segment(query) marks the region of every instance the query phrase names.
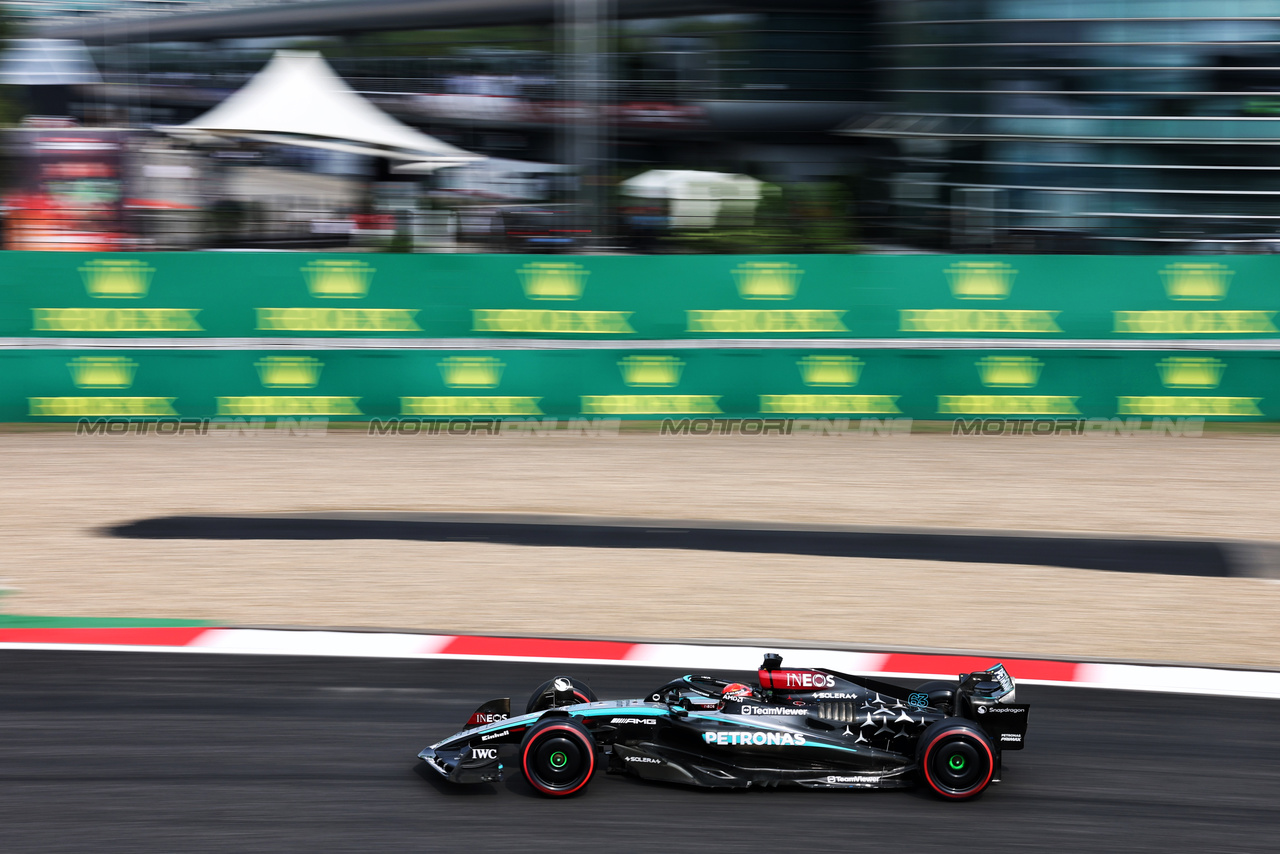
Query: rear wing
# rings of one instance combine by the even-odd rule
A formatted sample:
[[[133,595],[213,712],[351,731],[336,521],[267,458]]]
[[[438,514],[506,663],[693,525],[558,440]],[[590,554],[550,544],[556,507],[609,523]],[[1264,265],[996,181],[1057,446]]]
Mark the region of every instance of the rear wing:
[[[988,671],[996,682],[1000,685],[1000,690],[996,693],[991,695],[993,699],[1006,703],[1015,701],[1016,684],[1013,678],[1006,670],[1002,663],[998,663]]]

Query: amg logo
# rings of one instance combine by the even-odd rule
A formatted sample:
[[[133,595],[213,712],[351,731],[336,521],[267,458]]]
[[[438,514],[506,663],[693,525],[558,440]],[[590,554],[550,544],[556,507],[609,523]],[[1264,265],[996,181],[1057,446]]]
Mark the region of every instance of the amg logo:
[[[612,718],[609,724],[636,724],[640,725],[656,723],[656,718],[650,717],[637,717],[633,718]]]
[[[503,731],[481,736],[482,741],[486,741],[506,736],[510,734],[510,730],[504,730]]]
[[[477,760],[496,760],[498,757],[498,750],[495,748],[472,748],[471,753],[471,758]]]

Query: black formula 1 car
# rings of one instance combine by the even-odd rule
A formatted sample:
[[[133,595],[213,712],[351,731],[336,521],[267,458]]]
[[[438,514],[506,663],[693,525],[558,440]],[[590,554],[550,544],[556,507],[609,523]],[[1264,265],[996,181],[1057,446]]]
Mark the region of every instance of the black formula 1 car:
[[[522,715],[512,716],[510,699],[490,700],[468,719],[468,728],[421,751],[425,765],[454,783],[498,782],[510,767],[518,767],[535,790],[547,796],[568,796],[583,790],[599,767],[651,780],[717,788],[787,785],[823,789],[875,789],[907,787],[922,782],[943,798],[964,799],[977,795],[1000,777],[1003,752],[1024,747],[1029,706],[1015,704],[1015,683],[1000,663],[983,672],[961,674],[956,682],[929,682],[911,689],[826,669],[783,669],[781,656],[768,654],[760,668],[758,684],[730,682],[708,676],[688,675],[663,685],[642,699],[599,701],[585,682],[560,676],[535,689]]]

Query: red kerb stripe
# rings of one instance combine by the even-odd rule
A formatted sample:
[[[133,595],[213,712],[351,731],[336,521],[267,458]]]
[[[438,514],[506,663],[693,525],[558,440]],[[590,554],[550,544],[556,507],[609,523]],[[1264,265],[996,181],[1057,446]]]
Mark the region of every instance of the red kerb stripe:
[[[66,628],[0,629],[0,643],[63,644],[141,646],[186,646],[208,629],[200,627],[152,627],[148,628]]]
[[[498,638],[474,636],[458,636],[440,652],[449,655],[473,655],[621,660],[634,648],[635,644],[616,642],[518,638]]]

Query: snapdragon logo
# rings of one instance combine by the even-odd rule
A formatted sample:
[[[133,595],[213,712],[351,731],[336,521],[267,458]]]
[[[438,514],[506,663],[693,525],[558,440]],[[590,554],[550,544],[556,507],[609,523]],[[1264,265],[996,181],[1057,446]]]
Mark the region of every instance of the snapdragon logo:
[[[703,738],[706,743],[720,745],[749,746],[783,745],[788,746],[802,746],[806,744],[806,737],[801,734],[770,732],[730,732],[720,731],[703,733]]]

